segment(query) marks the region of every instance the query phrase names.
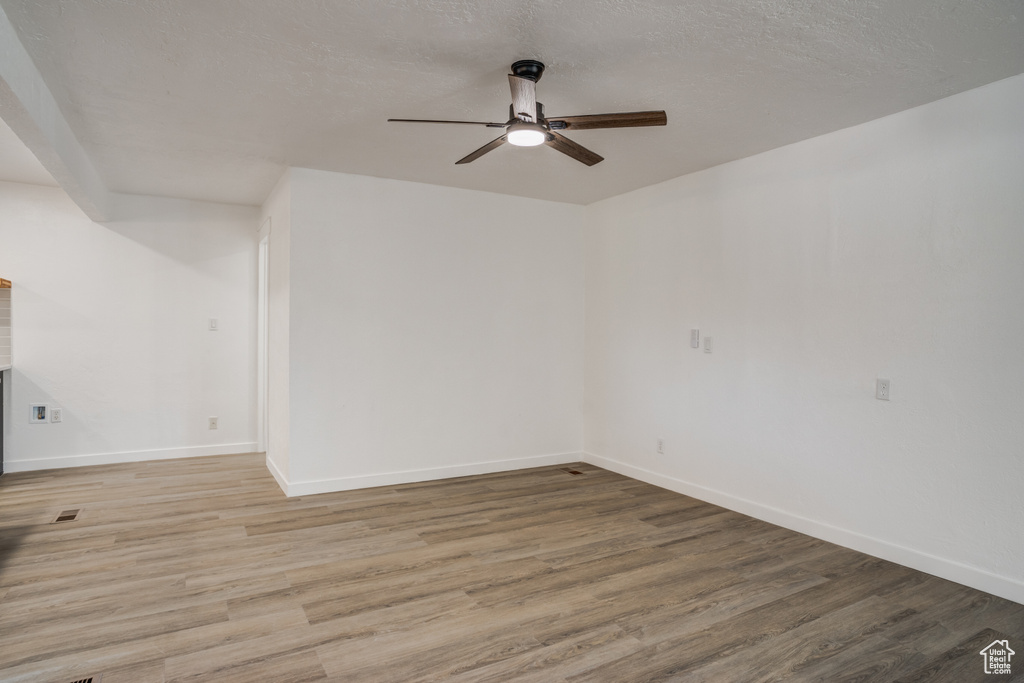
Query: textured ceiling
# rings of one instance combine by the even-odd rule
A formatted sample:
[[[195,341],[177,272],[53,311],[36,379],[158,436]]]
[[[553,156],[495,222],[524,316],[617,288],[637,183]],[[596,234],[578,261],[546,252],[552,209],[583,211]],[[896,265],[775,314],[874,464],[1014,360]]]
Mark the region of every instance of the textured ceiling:
[[[1024,72],[1024,4],[1019,0],[853,0],[530,0],[504,3],[463,0],[309,0],[285,3],[268,0],[0,0],[74,131],[110,190],[259,205],[287,165],[441,184],[579,203],[589,202],[892,113]],[[569,136],[607,158],[590,169],[548,148],[501,148],[466,166],[453,162],[495,136],[494,129],[385,123],[387,117],[505,120],[510,98],[505,74],[511,61],[538,58],[549,66],[537,90],[549,116],[665,108],[669,123],[665,128],[578,131]]]

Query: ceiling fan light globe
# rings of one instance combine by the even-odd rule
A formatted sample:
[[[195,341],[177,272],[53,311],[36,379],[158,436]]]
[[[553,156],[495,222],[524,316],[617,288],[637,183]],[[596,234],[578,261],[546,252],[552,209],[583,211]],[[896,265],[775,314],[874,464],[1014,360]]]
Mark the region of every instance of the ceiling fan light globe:
[[[512,145],[528,147],[541,145],[547,141],[547,134],[542,127],[536,124],[520,123],[516,123],[509,127],[507,134],[507,142]]]

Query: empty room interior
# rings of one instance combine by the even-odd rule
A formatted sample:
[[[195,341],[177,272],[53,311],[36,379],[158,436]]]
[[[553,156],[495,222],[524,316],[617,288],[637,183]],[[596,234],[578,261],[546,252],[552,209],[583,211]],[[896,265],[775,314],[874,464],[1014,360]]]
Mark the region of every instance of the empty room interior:
[[[183,683],[187,681],[886,681],[1024,680],[1024,4],[1017,0],[909,0],[899,3],[787,0],[479,2],[0,0],[0,472],[0,682]]]

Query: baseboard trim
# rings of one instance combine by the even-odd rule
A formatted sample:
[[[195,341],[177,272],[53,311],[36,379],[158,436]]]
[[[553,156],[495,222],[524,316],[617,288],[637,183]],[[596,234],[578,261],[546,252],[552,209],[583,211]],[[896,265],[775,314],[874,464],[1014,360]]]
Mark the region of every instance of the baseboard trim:
[[[160,460],[246,453],[254,452],[257,445],[254,441],[240,443],[144,450],[65,456],[51,458],[12,460],[3,462],[5,472],[21,472],[74,467]]]
[[[276,481],[279,486],[286,495],[288,495],[288,489],[289,485],[285,476],[267,454],[266,457],[266,465],[268,470]]]
[[[268,467],[286,495],[291,497],[393,485],[492,473],[545,466],[566,464],[581,461],[582,454],[578,452],[563,453],[534,456],[496,461],[490,461],[434,468],[398,471],[367,475],[319,480],[311,480],[290,482],[278,471],[276,466],[271,467],[272,462],[268,459]]]
[[[583,452],[582,461],[632,478],[705,501],[783,527],[983,591],[1024,605],[1024,582],[969,565],[807,518],[776,508],[591,453]]]

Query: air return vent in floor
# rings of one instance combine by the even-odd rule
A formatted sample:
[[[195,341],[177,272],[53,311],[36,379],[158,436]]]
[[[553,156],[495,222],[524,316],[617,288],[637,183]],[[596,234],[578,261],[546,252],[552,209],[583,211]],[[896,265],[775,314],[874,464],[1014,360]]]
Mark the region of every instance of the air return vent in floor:
[[[70,683],[100,683],[102,676],[91,676],[84,678],[73,681]]]
[[[73,509],[61,511],[51,523],[55,523],[75,521],[80,513],[80,509]]]
[[[571,475],[579,475],[583,474],[583,472],[567,467],[563,468],[560,468],[561,470],[566,472]]]

